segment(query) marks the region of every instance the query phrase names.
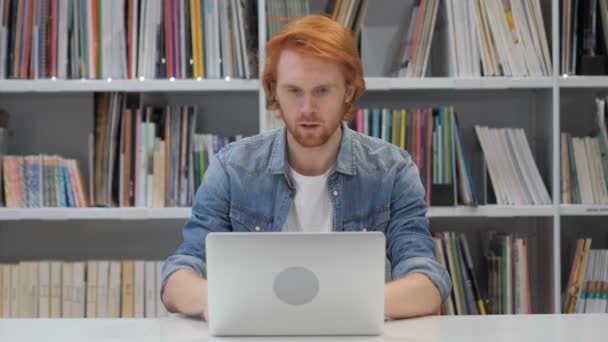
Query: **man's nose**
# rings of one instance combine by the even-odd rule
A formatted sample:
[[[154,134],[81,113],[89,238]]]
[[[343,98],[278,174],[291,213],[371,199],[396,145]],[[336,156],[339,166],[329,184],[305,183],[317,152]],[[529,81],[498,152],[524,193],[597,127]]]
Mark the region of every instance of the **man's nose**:
[[[300,105],[300,110],[301,114],[305,115],[316,111],[316,109],[317,105],[316,100],[313,96],[309,95],[305,95],[304,97],[303,95]]]

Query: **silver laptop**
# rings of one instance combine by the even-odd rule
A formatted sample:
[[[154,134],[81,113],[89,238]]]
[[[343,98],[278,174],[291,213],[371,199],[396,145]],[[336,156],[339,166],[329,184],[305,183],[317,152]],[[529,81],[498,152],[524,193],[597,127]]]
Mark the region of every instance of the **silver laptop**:
[[[208,291],[209,329],[211,334],[216,336],[261,335],[377,335],[382,334],[384,323],[384,299],[385,237],[381,232],[300,233],[282,233],[210,233],[206,240]]]

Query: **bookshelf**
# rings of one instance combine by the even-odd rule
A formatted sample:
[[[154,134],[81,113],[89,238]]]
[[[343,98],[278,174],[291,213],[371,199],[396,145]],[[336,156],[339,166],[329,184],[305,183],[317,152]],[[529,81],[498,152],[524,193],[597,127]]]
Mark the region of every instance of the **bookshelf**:
[[[608,76],[562,76],[560,72],[560,0],[540,0],[551,53],[553,70],[550,77],[492,77],[462,78],[448,77],[442,65],[445,61],[445,18],[439,17],[431,51],[430,76],[422,79],[398,78],[375,74],[366,76],[367,91],[357,104],[361,108],[450,105],[458,110],[465,149],[472,158],[471,168],[477,188],[483,175],[480,166],[480,148],[473,130],[473,125],[480,124],[496,127],[522,127],[525,131],[541,175],[553,201],[551,205],[529,206],[484,205],[476,207],[431,207],[428,214],[433,231],[455,231],[464,233],[474,241],[473,258],[481,262],[479,247],[482,233],[492,230],[518,233],[531,239],[531,260],[533,305],[536,313],[560,313],[564,280],[569,271],[572,247],[580,219],[597,227],[605,226],[608,215],[608,205],[561,205],[559,133],[564,129],[582,135],[594,128],[594,96],[608,93]],[[147,104],[196,104],[199,108],[196,131],[227,135],[257,133],[265,130],[267,119],[264,94],[257,79],[97,80],[43,80],[0,80],[0,104],[11,113],[9,153],[22,155],[44,153],[68,156],[79,161],[86,179],[89,174],[87,140],[94,126],[94,94],[100,92],[123,92],[140,93]],[[60,208],[18,209],[0,208],[0,262],[51,259],[75,260],[137,258],[164,259],[173,252],[181,240],[181,227],[190,214],[190,208],[99,208],[65,209]],[[410,19],[401,14],[411,1],[378,0],[369,9],[362,37],[381,38],[374,42],[394,50],[395,39]],[[259,57],[263,62],[266,37],[266,0],[257,0]],[[311,12],[320,13],[328,0],[309,0]]]

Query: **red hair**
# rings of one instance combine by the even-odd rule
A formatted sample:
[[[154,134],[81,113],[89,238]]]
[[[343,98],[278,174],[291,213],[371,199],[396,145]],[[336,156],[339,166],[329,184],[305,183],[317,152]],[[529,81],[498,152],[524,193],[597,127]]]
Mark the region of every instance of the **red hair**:
[[[287,25],[266,44],[266,60],[262,81],[268,104],[271,109],[278,109],[278,104],[274,97],[272,88],[277,79],[277,67],[279,58],[283,50],[290,49],[306,56],[315,57],[335,62],[341,67],[347,85],[354,86],[353,98],[346,105],[344,118],[349,121],[354,118],[356,109],[352,103],[362,95],[365,90],[365,84],[362,65],[351,31],[339,23],[327,17],[320,15],[307,15]]]

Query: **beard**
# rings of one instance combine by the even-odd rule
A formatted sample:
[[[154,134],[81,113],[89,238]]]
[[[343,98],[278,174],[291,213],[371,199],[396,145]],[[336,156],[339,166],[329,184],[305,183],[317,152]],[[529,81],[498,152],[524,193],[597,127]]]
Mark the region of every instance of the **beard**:
[[[293,137],[296,142],[303,147],[310,148],[314,148],[322,146],[327,143],[331,137],[341,125],[341,120],[333,120],[330,122],[315,119],[309,120],[299,120],[295,122],[291,122],[285,121],[285,124],[288,131]],[[317,125],[313,128],[307,128],[301,125],[306,122],[313,122]]]

